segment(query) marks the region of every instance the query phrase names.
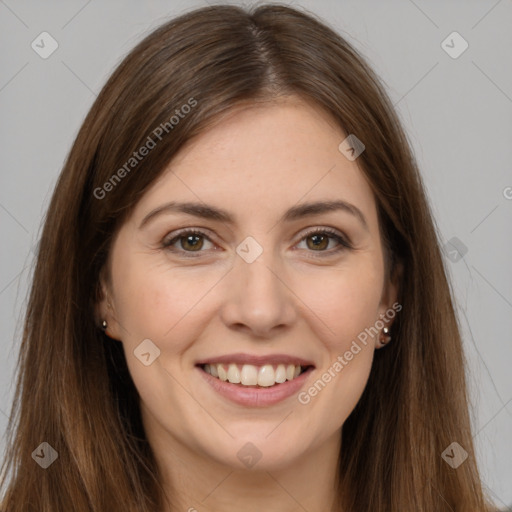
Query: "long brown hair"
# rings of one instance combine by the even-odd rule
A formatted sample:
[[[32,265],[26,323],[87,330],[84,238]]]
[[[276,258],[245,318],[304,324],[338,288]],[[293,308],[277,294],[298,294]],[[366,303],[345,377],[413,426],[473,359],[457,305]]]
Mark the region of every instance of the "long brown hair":
[[[384,242],[390,255],[390,273],[401,263],[400,302],[404,307],[393,326],[393,341],[386,349],[377,351],[367,386],[357,406],[342,427],[342,449],[339,466],[339,494],[346,512],[425,512],[485,510],[486,506],[476,465],[469,418],[461,339],[435,227],[411,148],[391,104],[376,75],[349,43],[313,16],[285,6],[264,4],[251,11],[232,6],[214,6],[192,11],[159,27],[134,48],[117,68],[97,98],[77,136],[54,191],[39,245],[19,357],[17,388],[10,420],[7,458],[3,467],[4,509],[10,512],[96,511],[153,512],[163,506],[160,476],[141,424],[138,394],[130,377],[120,343],[110,341],[98,327],[93,312],[99,297],[99,279],[115,234],[142,195],[159,176],[182,146],[240,103],[271,100],[285,94],[301,96],[329,113],[346,134],[355,134],[366,146],[358,161],[375,194]],[[58,459],[45,470],[35,463],[31,453],[44,441],[58,452]],[[467,460],[455,470],[440,455],[454,441],[469,454]],[[149,138],[155,143],[143,158],[131,160],[142,146],[150,146]]]

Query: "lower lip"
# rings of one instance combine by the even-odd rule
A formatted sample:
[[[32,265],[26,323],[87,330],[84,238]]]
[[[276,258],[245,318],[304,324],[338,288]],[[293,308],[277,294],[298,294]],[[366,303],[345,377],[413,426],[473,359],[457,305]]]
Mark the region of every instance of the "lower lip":
[[[244,387],[221,380],[207,373],[200,367],[196,367],[200,374],[213,389],[221,395],[240,405],[252,407],[262,407],[272,405],[280,402],[299,392],[310,375],[314,368],[310,367],[300,375],[292,380],[270,387]]]

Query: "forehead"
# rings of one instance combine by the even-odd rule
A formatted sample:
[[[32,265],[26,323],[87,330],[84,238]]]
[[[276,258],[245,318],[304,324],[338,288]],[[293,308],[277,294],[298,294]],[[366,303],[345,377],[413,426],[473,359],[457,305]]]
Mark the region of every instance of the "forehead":
[[[356,205],[370,217],[376,215],[373,195],[365,177],[355,161],[350,161],[337,148],[347,136],[328,114],[313,104],[294,98],[274,102],[248,106],[234,110],[196,138],[176,155],[162,175],[145,194],[135,209],[134,215],[139,218],[160,203],[176,200],[202,202],[233,211],[239,219],[253,217],[256,212],[259,217],[280,215],[291,206],[301,202],[344,199]]]

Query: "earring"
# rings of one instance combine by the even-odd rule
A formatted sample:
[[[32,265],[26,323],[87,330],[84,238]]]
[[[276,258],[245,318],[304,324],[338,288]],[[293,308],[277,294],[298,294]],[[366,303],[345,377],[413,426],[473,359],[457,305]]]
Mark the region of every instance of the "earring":
[[[103,320],[102,325],[102,329],[105,330],[107,329],[107,324],[106,320]]]
[[[390,330],[388,327],[384,327],[382,331],[383,333],[383,335],[380,340],[381,346],[385,346],[386,345],[390,342],[392,338],[390,334]]]

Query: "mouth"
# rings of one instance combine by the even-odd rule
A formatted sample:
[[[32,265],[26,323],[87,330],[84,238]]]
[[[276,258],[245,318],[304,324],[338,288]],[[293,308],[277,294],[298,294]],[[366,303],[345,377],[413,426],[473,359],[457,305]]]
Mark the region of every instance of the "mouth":
[[[246,407],[265,407],[276,405],[297,394],[305,386],[316,367],[311,361],[283,354],[256,356],[238,353],[198,361],[195,365],[199,375],[215,394],[236,404]]]
[[[249,364],[239,364],[232,362],[230,363],[211,363],[197,365],[200,369],[218,380],[246,388],[268,388],[275,387],[296,379],[306,372],[313,368],[313,365],[287,364],[265,364],[261,365]]]

